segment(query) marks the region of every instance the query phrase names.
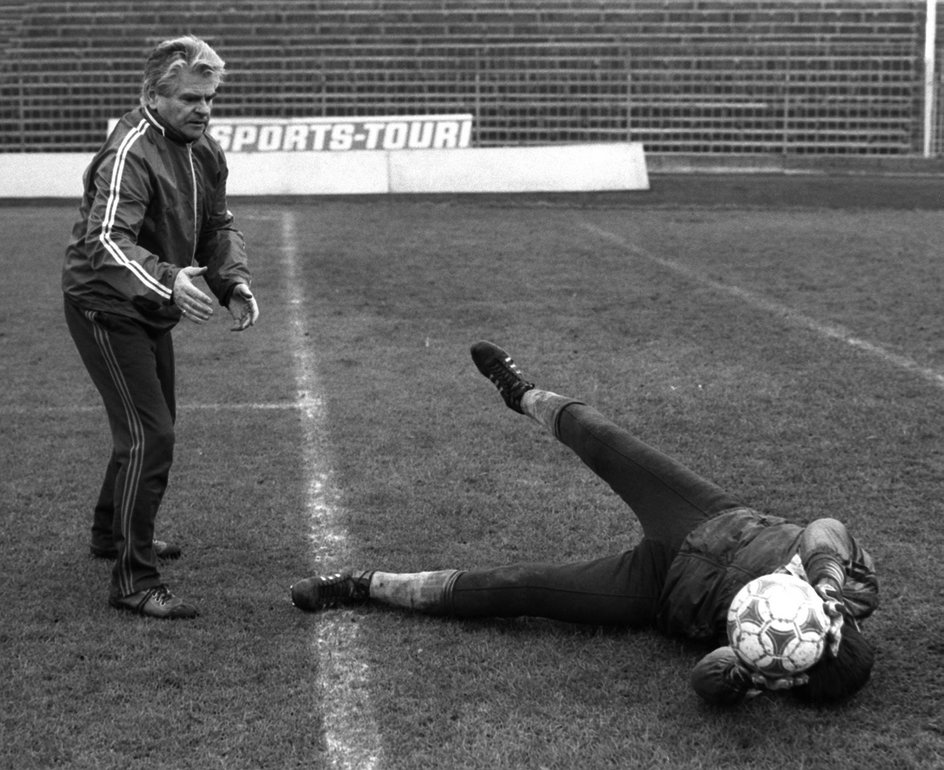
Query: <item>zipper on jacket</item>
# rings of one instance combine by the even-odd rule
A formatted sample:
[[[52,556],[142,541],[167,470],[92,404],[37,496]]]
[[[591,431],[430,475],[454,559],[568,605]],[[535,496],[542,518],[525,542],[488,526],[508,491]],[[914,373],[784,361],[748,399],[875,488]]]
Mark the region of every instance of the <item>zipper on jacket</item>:
[[[193,203],[193,251],[191,257],[191,264],[195,264],[195,257],[198,246],[198,219],[197,215],[198,209],[197,183],[192,152],[192,144],[188,142],[187,147],[190,167],[192,187]]]

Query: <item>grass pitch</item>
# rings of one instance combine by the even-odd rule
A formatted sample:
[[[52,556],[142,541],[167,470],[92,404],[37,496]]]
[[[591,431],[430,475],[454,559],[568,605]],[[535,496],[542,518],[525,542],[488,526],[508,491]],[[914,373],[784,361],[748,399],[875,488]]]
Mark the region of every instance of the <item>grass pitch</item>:
[[[201,619],[174,623],[137,619],[107,607],[108,565],[87,557],[87,527],[109,444],[103,413],[62,321],[58,271],[74,205],[8,206],[2,210],[6,299],[0,311],[3,371],[0,500],[6,554],[0,565],[5,606],[0,631],[0,766],[20,767],[733,768],[933,768],[944,763],[941,485],[944,363],[939,197],[935,180],[775,178],[654,179],[651,193],[562,196],[366,198],[231,202],[252,249],[261,324],[242,335],[228,333],[223,312],[207,327],[182,326],[176,336],[180,409],[175,467],[158,522],[160,536],[183,543],[184,557],[163,570],[171,588],[200,604]],[[351,565],[403,571],[596,557],[633,544],[640,532],[623,504],[559,445],[523,417],[510,413],[468,359],[468,345],[479,337],[502,343],[539,385],[584,399],[759,508],[803,522],[824,514],[844,519],[877,560],[884,604],[865,628],[879,655],[872,684],[841,709],[810,709],[782,696],[763,696],[732,712],[702,706],[688,686],[688,672],[702,651],[658,636],[532,620],[457,622],[368,608],[315,617],[289,604],[287,585],[311,572]]]

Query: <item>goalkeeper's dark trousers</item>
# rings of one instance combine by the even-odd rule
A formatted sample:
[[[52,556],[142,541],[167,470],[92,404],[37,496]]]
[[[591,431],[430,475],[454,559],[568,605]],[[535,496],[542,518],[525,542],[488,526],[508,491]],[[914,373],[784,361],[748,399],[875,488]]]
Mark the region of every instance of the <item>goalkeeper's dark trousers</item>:
[[[68,327],[82,360],[102,398],[110,426],[112,449],[93,516],[91,544],[94,551],[116,550],[117,556],[112,575],[112,593],[125,596],[162,584],[153,545],[155,520],[166,486],[173,459],[175,410],[175,376],[173,343],[170,331],[157,331],[124,316],[83,309],[66,298],[65,314]]]
[[[491,569],[468,570],[458,574],[445,598],[447,613],[461,617],[495,616],[500,617],[533,616],[578,623],[638,627],[652,624],[669,566],[686,536],[704,521],[741,503],[676,461],[634,437],[585,404],[554,395],[560,402],[549,429],[628,504],[641,524],[644,536],[638,546],[609,557],[568,564],[522,564]]]

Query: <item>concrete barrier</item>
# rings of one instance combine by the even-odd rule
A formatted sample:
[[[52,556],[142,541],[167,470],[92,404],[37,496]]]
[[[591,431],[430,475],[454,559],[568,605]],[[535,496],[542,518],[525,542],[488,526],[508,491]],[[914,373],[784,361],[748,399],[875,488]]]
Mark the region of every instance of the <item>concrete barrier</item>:
[[[229,168],[228,194],[232,196],[307,195],[332,194],[379,194],[389,192],[387,151],[317,152],[279,152],[260,153],[232,153],[226,157]]]
[[[5,154],[0,154],[0,198],[80,198],[82,193],[82,175],[92,156],[86,153],[24,154]]]
[[[642,144],[636,143],[604,143],[525,147],[428,150],[325,152],[272,152],[232,153],[227,157],[230,168],[229,195],[236,196],[411,193],[573,191],[650,189]],[[23,154],[0,154],[0,198],[80,198],[82,175],[92,156],[85,153]]]
[[[449,151],[422,150],[390,154],[390,191],[407,193],[436,192],[446,193],[575,191],[648,189],[649,185],[642,145],[637,143],[557,145],[519,148],[478,148]]]

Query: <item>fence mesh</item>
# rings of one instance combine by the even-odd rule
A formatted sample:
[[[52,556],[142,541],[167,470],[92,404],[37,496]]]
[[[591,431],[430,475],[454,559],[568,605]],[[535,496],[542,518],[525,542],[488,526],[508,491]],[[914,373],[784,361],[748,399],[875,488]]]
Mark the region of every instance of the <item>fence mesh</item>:
[[[201,21],[194,30],[221,50],[231,72],[215,110],[222,117],[326,117],[471,112],[474,116],[473,144],[486,146],[632,140],[644,142],[649,153],[918,155],[924,143],[923,3],[782,3],[604,2],[554,6],[556,17],[540,3],[511,0],[451,16],[446,2],[388,2],[388,9],[360,2],[332,15],[330,9],[296,0],[277,13],[259,10],[280,3],[251,3],[254,12],[230,17],[188,4]],[[9,32],[0,73],[0,151],[87,151],[98,147],[107,123],[136,103],[144,53],[161,38],[159,26],[145,21],[123,28],[120,37],[102,30],[101,17],[79,0],[71,3],[33,3]],[[887,34],[860,14],[863,7],[897,10],[897,34]],[[944,130],[935,120],[931,140],[935,156],[944,148]],[[857,25],[825,6],[849,7]],[[66,23],[52,13],[56,6],[67,6]]]

